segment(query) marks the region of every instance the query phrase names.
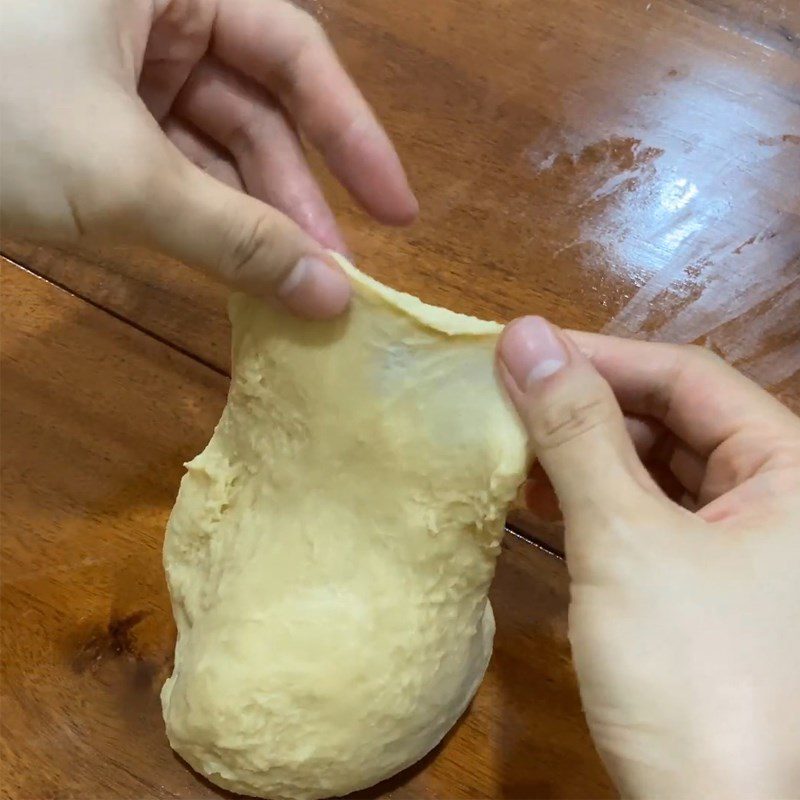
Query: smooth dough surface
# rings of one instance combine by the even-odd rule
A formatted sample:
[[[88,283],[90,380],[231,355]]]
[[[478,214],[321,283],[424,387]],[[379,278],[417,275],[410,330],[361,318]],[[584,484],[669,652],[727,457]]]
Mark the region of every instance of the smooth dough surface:
[[[234,373],[226,408],[207,448],[189,464],[166,532],[165,565],[178,631],[174,671],[161,692],[169,743],[192,766],[221,787],[263,797],[301,799],[339,795],[377,783],[418,760],[440,741],[474,696],[491,655],[494,621],[487,597],[507,510],[526,471],[526,436],[495,375],[494,349],[501,326],[430,306],[379,284],[343,261],[357,292],[346,317],[327,323],[307,323],[245,296],[232,297]]]

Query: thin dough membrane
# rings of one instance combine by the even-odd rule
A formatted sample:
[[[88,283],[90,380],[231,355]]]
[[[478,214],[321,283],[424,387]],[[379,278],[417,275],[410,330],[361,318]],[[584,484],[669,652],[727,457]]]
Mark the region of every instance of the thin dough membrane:
[[[507,510],[526,471],[525,434],[495,375],[494,350],[500,326],[428,305],[383,286],[342,261],[356,288],[351,309],[341,320],[310,324],[241,294],[232,298],[234,373],[226,408],[206,450],[189,463],[168,525],[164,560],[178,631],[174,671],[161,692],[170,745],[193,767],[224,788],[262,797],[302,800],[342,794],[377,783],[418,760],[440,741],[474,696],[491,655],[494,621],[487,597]]]

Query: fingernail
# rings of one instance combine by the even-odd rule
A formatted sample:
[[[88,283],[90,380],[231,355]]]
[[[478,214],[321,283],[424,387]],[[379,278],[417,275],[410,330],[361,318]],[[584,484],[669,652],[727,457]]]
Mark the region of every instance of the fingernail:
[[[551,325],[539,316],[528,316],[515,321],[508,326],[502,335],[499,352],[500,357],[520,390],[524,392],[534,383],[542,380],[556,373],[566,365],[568,359],[566,351]]]
[[[278,297],[288,309],[299,316],[311,319],[326,319],[337,316],[344,311],[349,302],[351,292],[349,280],[342,270],[337,266],[317,257],[307,256],[300,258],[279,287],[277,293]]]

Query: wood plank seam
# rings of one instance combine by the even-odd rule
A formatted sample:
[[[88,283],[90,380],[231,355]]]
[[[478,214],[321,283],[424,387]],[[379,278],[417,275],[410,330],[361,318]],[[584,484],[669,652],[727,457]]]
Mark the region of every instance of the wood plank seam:
[[[185,348],[171,341],[114,310],[97,302],[62,283],[11,257],[0,248],[0,256],[18,268],[97,309],[130,326],[139,332],[180,353],[223,377],[230,379],[230,374],[217,366]]]
[[[535,535],[531,534],[516,524],[506,521],[505,526],[506,533],[510,534],[532,545],[549,556],[561,561],[565,561],[565,555],[542,540],[538,539]]]
[[[162,344],[221,376],[230,379],[229,373],[188,350],[165,338],[117,312],[89,298],[54,279],[49,277],[9,256],[0,249],[0,256],[13,266],[104,313]],[[562,553],[520,526],[507,521],[505,525],[506,532],[541,550],[547,555],[563,562],[564,558]]]

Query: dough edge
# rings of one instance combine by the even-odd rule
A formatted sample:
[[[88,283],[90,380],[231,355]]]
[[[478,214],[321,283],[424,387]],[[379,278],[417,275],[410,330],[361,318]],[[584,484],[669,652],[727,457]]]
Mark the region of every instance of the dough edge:
[[[424,327],[449,336],[497,336],[504,327],[496,322],[459,313],[443,307],[426,303],[416,296],[393,289],[360,271],[341,255],[332,253],[337,262],[362,296],[369,298],[378,298]]]

